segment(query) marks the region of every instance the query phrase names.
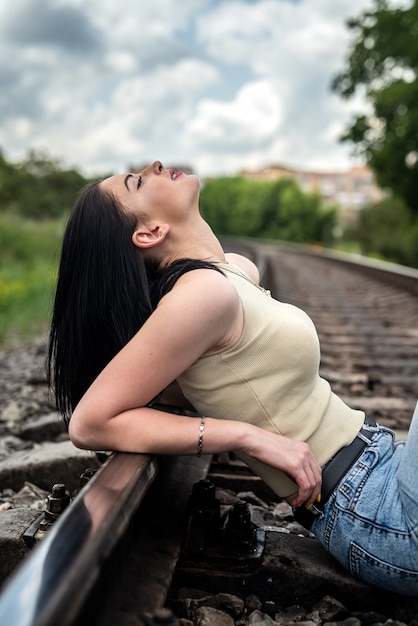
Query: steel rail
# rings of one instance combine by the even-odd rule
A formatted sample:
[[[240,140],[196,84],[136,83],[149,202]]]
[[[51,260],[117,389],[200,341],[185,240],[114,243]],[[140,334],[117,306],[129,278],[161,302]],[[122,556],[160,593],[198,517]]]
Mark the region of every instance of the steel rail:
[[[116,453],[110,457],[78,495],[42,541],[37,545],[5,586],[0,598],[0,624],[6,626],[66,626],[72,623],[94,584],[101,566],[125,531],[131,516],[140,504],[156,476],[159,462],[157,458],[140,454]]]
[[[418,269],[387,261],[364,256],[358,253],[352,253],[326,248],[320,245],[310,244],[300,244],[292,242],[272,241],[265,240],[264,242],[258,241],[260,248],[263,249],[263,256],[265,257],[272,253],[280,250],[298,255],[303,255],[309,257],[326,259],[347,267],[358,270],[364,275],[368,275],[373,278],[382,278],[388,283],[395,285],[400,288],[418,295]]]
[[[418,269],[387,261],[364,256],[358,253],[353,253],[330,249],[318,244],[307,244],[274,240],[251,239],[227,237],[223,239],[224,246],[249,254],[255,250],[256,262],[260,271],[260,277],[264,272],[269,275],[269,255],[281,250],[299,255],[310,256],[316,258],[321,257],[352,268],[360,269],[363,275],[367,274],[373,277],[384,277],[386,281],[418,295]]]
[[[309,256],[326,258],[345,266],[353,268],[356,267],[365,275],[367,274],[372,277],[379,278],[383,277],[386,282],[396,285],[396,286],[418,295],[418,269],[386,261],[365,257],[359,254],[349,253],[314,246],[290,244],[285,247],[286,251],[302,254]]]

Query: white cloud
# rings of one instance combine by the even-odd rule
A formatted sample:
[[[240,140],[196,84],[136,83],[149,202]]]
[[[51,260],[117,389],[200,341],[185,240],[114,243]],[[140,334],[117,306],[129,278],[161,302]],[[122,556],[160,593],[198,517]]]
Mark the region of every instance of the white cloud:
[[[281,102],[276,92],[268,82],[260,80],[244,85],[238,92],[233,100],[225,102],[209,99],[202,100],[198,105],[196,114],[186,127],[185,142],[192,152],[202,154],[202,161],[199,157],[197,161],[199,169],[209,168],[213,172],[221,173],[220,163],[229,165],[224,167],[229,170],[233,167],[238,168],[244,154],[251,155],[255,153],[259,155],[268,147],[279,129],[281,120]]]
[[[217,151],[227,149],[243,150],[243,143],[250,148],[262,144],[276,132],[279,126],[281,114],[281,104],[277,94],[270,84],[264,80],[247,84],[239,90],[234,100],[229,102],[222,102],[208,99],[201,101],[198,105],[196,117],[191,121],[187,129],[190,142],[200,145],[203,149],[211,148]]]
[[[155,1],[119,0],[43,0],[42,6],[27,0],[1,0],[0,11],[0,146],[8,158],[21,158],[29,147],[40,147],[87,172],[124,169],[127,164],[155,159],[193,165],[202,176],[275,162],[298,166],[344,167],[349,164],[349,149],[336,140],[353,111],[365,107],[361,96],[346,103],[330,92],[331,75],[343,68],[349,37],[343,20],[359,14],[372,0],[301,0],[297,2],[279,0],[229,1],[209,0]]]

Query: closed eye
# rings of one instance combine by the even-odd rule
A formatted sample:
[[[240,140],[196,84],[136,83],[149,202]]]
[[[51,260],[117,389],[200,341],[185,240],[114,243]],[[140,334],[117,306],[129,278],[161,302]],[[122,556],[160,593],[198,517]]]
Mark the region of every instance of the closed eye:
[[[143,182],[143,179],[140,175],[138,178],[137,187],[137,191],[140,188]]]

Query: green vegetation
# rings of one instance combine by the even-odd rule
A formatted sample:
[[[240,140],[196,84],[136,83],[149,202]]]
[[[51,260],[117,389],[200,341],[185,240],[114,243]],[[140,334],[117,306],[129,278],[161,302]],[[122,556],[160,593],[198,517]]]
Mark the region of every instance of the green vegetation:
[[[369,104],[368,113],[355,115],[341,140],[352,144],[355,153],[362,155],[375,173],[378,184],[390,193],[385,201],[364,209],[359,215],[358,224],[345,233],[345,238],[352,238],[359,243],[361,252],[413,266],[418,268],[418,197],[417,190],[418,170],[418,110],[416,105],[418,97],[418,1],[414,0],[407,6],[395,6],[387,0],[374,0],[373,6],[347,22],[352,38],[345,69],[333,79],[332,88],[344,98],[349,99],[359,93],[364,94]]]
[[[0,216],[0,345],[24,337],[36,335],[46,331],[49,322],[60,242],[63,228],[62,220],[51,220],[35,221],[5,214]]]
[[[39,153],[31,152],[22,163],[10,164],[0,152],[0,345],[45,332],[48,328],[59,254],[63,225],[76,193],[88,181],[74,169],[66,170],[59,162]]]
[[[344,241],[355,242],[359,250],[363,254],[413,267],[418,267],[418,222],[401,199],[393,197],[388,197],[380,202],[363,209],[359,214],[357,223],[346,229],[344,233]]]
[[[337,220],[337,208],[325,207],[319,195],[304,193],[294,180],[285,178],[274,181],[256,181],[238,177],[223,177],[207,181],[201,192],[201,208],[203,215],[217,234],[222,235],[276,239],[298,242],[318,242],[330,246],[333,241],[333,233]]]
[[[355,116],[343,139],[354,144],[358,152],[363,155],[376,174],[378,183],[384,188],[388,188],[416,213],[418,212],[418,196],[416,192],[416,182],[418,178],[418,113],[416,104],[418,97],[418,5],[416,0],[408,7],[390,8],[388,0],[374,0],[374,9],[365,11],[357,18],[346,23],[353,36],[345,70],[334,78],[332,88],[344,98],[350,98],[359,92],[364,94],[370,106],[370,113]]]
[[[78,191],[87,181],[80,173],[73,169],[66,169],[56,160],[51,159],[44,154],[30,151],[27,158],[19,164],[9,164],[0,151],[0,213],[6,212],[35,219],[57,218],[63,215],[71,206],[75,195]]]

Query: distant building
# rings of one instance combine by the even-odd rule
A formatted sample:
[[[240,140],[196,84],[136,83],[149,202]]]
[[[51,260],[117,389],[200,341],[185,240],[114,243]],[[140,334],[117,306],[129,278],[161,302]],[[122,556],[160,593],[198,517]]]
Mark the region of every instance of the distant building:
[[[323,197],[327,204],[336,204],[340,206],[344,214],[348,215],[369,204],[380,201],[385,193],[377,186],[372,170],[366,166],[356,166],[345,172],[317,172],[292,169],[279,165],[273,165],[259,170],[242,170],[239,175],[254,180],[276,180],[280,178],[294,178],[305,192],[317,192]]]

